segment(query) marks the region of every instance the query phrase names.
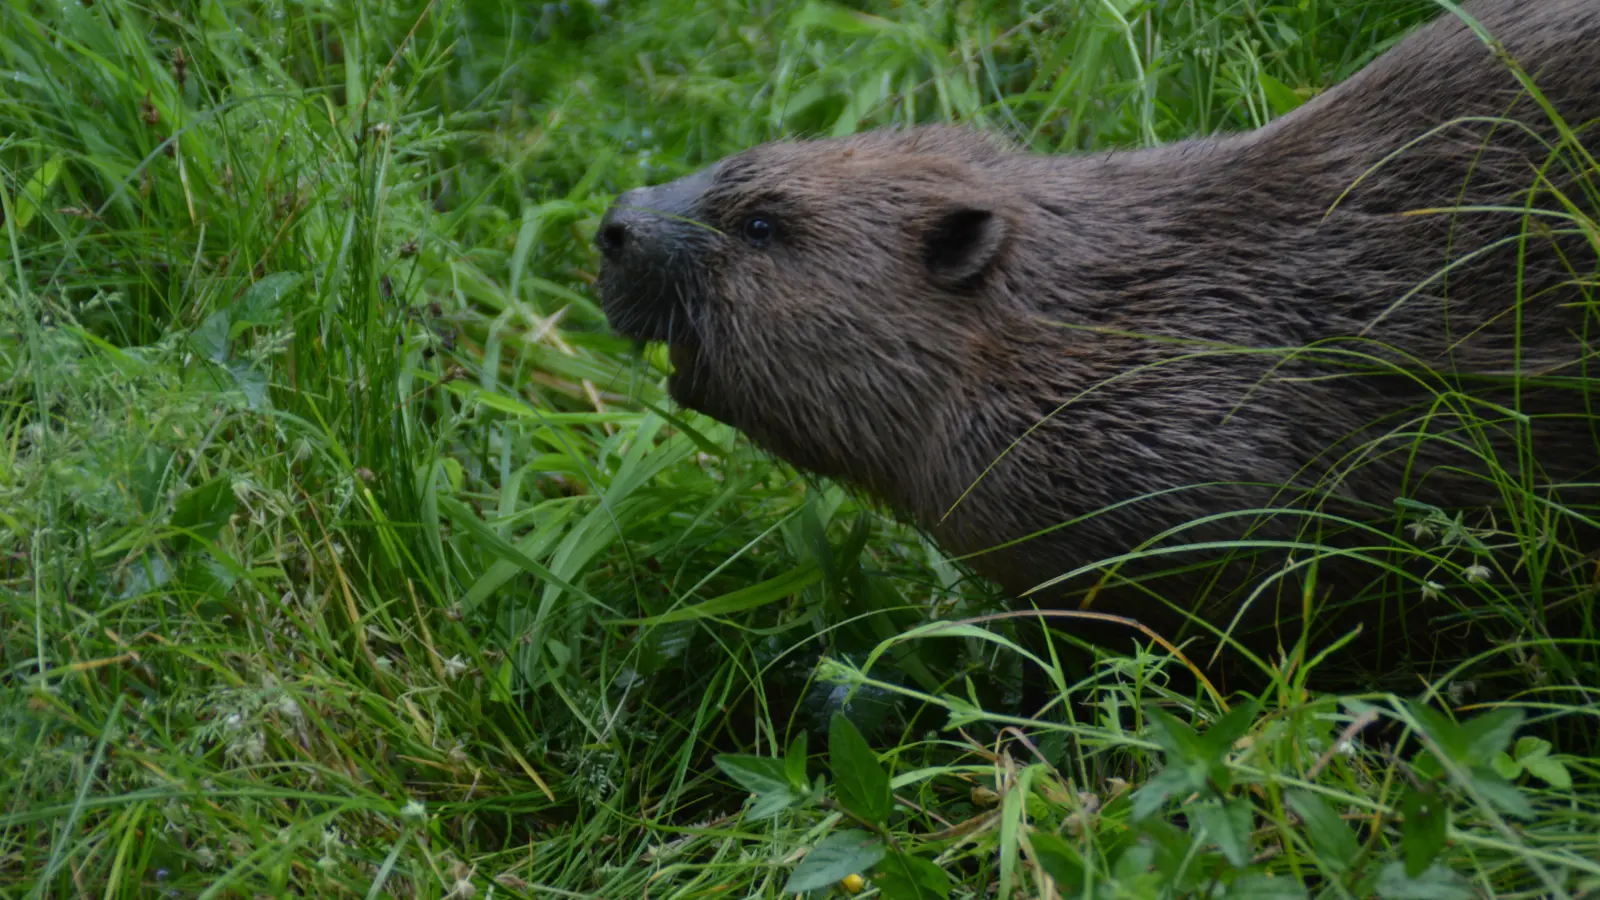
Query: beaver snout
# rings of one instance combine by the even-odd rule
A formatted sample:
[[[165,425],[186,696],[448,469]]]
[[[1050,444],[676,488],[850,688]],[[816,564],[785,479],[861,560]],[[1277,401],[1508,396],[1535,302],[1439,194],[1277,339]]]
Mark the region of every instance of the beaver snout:
[[[631,239],[640,229],[649,189],[635,189],[619,195],[603,217],[594,239],[596,247],[600,250],[608,264],[616,264],[622,261]]]
[[[683,241],[692,240],[700,201],[710,183],[711,173],[707,170],[665,184],[629,190],[618,196],[606,213],[595,236],[595,242],[608,263],[628,263],[630,258],[680,250]]]
[[[690,325],[686,310],[694,301],[696,279],[691,268],[700,248],[715,232],[697,223],[698,206],[711,177],[706,171],[661,185],[634,189],[619,195],[604,215],[593,240],[603,256],[600,280],[601,302],[611,327],[623,335],[646,340],[671,340]]]

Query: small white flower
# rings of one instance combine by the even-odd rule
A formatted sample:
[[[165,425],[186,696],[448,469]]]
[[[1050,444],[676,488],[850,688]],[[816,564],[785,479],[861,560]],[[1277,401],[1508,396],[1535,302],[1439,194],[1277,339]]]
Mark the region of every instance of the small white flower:
[[[1422,589],[1422,599],[1425,601],[1435,600],[1442,596],[1444,586],[1436,582],[1430,580],[1424,582]]]
[[[453,656],[443,664],[444,671],[447,677],[453,679],[460,677],[470,666],[460,655]]]
[[[301,719],[303,714],[294,698],[286,695],[282,697],[279,703],[279,709],[285,716],[297,722]]]
[[[1425,521],[1417,521],[1407,525],[1407,530],[1410,531],[1414,540],[1432,539],[1434,533],[1430,524]]]
[[[1491,573],[1487,566],[1480,564],[1473,564],[1464,569],[1463,574],[1466,580],[1470,583],[1478,583],[1487,581]]]
[[[257,491],[255,485],[247,479],[241,478],[231,482],[231,489],[237,500],[241,503],[248,504],[250,499]]]
[[[426,817],[426,810],[425,805],[422,801],[413,799],[407,802],[402,809],[401,813],[402,817],[410,819],[421,820]]]

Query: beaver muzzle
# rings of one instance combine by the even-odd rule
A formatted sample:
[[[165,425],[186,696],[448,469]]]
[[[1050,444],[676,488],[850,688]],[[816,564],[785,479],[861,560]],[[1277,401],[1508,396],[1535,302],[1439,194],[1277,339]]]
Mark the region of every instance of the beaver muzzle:
[[[630,190],[618,196],[601,221],[594,239],[603,256],[599,285],[602,307],[610,325],[620,334],[640,340],[674,342],[692,340],[697,301],[704,290],[703,278],[696,265],[718,232],[697,220],[699,203],[712,178],[708,170],[661,185]]]

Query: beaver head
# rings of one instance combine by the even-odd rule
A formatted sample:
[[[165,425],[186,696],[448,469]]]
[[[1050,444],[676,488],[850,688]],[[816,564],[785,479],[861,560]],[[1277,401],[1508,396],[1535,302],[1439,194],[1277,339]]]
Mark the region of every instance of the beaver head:
[[[760,446],[807,470],[861,484],[901,507],[923,505],[932,486],[916,483],[916,473],[947,472],[949,466],[927,465],[925,457],[975,404],[961,402],[1004,363],[1008,324],[1020,317],[1008,293],[989,289],[1025,223],[1022,200],[994,172],[1009,156],[993,139],[967,130],[934,127],[904,132],[879,132],[837,140],[765,144],[669,184],[629,191],[619,197],[595,235],[604,258],[599,284],[604,310],[615,330],[631,337],[668,342],[675,371],[668,385],[676,401],[743,430]]]

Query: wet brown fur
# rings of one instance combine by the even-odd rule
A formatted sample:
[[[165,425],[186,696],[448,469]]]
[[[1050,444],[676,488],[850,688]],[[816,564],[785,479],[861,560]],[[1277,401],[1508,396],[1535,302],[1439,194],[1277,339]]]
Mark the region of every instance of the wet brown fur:
[[[1361,520],[1386,513],[1400,495],[1447,507],[1495,504],[1504,495],[1481,461],[1486,446],[1517,481],[1516,440],[1503,420],[1485,433],[1464,431],[1452,408],[1495,419],[1488,407],[1437,397],[1463,375],[1511,373],[1519,340],[1524,375],[1578,377],[1594,312],[1582,277],[1593,283],[1595,252],[1565,219],[1539,217],[1524,247],[1520,339],[1516,333],[1519,212],[1405,213],[1447,207],[1522,207],[1539,171],[1584,205],[1571,151],[1551,159],[1558,133],[1500,60],[1459,19],[1445,14],[1350,78],[1258,131],[1129,152],[1059,156],[1027,154],[967,129],[934,127],[759,146],[672,185],[629,192],[608,216],[601,290],[609,319],[623,333],[671,342],[677,400],[745,431],[756,444],[800,468],[868,491],[1013,595],[1128,552],[1174,528],[1156,547],[1235,539],[1314,540],[1301,514],[1226,516],[1255,509],[1316,509]],[[1574,129],[1600,116],[1600,0],[1487,0],[1465,6],[1505,47]],[[1533,430],[1537,487],[1593,476],[1597,444],[1582,390],[1461,384],[1474,394],[1541,414]],[[1133,588],[1108,609],[1171,630],[1183,619],[1153,593]],[[1199,606],[1214,622],[1228,623],[1244,599],[1218,587]],[[1180,607],[1206,593],[1198,575],[1157,591]],[[1130,564],[1124,575],[1220,555],[1216,550]],[[755,247],[741,232],[751,215],[773,223],[771,239]],[[1285,609],[1260,596],[1252,620],[1275,620],[1299,603],[1296,591]],[[1010,547],[995,546],[1068,521],[1072,524]],[[1561,208],[1546,190],[1535,205]]]

